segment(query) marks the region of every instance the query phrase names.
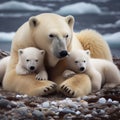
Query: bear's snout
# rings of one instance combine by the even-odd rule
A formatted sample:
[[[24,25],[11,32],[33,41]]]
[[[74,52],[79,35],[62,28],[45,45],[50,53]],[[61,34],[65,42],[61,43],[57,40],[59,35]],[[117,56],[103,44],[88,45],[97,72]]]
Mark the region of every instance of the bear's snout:
[[[61,50],[63,51],[59,52],[60,58],[66,57],[68,54],[69,53],[65,50]]]
[[[85,68],[84,67],[80,67],[80,71],[83,72],[84,72]]]
[[[36,70],[35,69],[35,66],[30,66],[29,70],[30,69],[32,71]]]

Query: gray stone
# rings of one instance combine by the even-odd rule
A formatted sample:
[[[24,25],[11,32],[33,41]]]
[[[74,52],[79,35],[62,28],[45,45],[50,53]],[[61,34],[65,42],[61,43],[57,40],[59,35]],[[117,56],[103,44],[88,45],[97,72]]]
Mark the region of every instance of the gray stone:
[[[105,104],[106,103],[106,99],[102,97],[103,98],[99,98],[98,102],[101,104]]]
[[[17,112],[22,115],[26,116],[28,113],[28,108],[26,107],[21,107],[17,109]]]
[[[45,120],[45,116],[44,116],[43,112],[42,112],[38,110],[34,110],[32,114],[33,114],[34,117],[40,120]]]
[[[45,101],[47,102],[43,102],[42,105],[44,108],[49,108],[50,106],[50,105],[49,101]]]

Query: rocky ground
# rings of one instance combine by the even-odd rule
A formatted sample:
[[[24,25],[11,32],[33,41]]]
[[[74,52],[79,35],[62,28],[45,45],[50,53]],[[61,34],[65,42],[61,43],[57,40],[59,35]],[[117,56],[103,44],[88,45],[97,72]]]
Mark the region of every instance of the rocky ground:
[[[17,93],[5,91],[0,86],[0,120],[120,120],[120,86],[118,86],[112,89],[101,89],[99,92],[91,94],[82,98],[67,98],[60,93],[55,93],[52,95],[41,97],[29,97],[26,95],[22,95]],[[114,58],[115,63],[118,67],[120,70],[120,59],[118,58]],[[0,58],[1,58],[8,55],[9,54],[3,51],[0,51]]]

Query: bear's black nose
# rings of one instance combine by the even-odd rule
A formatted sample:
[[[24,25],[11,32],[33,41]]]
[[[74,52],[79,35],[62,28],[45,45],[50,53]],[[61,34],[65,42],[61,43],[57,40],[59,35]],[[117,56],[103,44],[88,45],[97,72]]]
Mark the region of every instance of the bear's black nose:
[[[82,67],[81,66],[80,71],[84,71],[84,69],[86,68]]]
[[[59,54],[61,58],[67,56],[68,54],[69,53],[65,50],[64,50],[59,53]]]
[[[35,68],[36,67],[32,66],[31,65],[30,70],[34,70]]]

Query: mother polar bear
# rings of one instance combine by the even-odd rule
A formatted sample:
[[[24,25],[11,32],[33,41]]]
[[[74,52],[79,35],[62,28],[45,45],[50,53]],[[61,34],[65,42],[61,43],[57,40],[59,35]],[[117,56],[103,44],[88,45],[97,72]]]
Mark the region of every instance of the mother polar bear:
[[[32,17],[18,29],[12,42],[11,53],[11,58],[6,71],[3,81],[3,87],[5,90],[14,91],[20,93],[27,94],[31,96],[47,95],[55,91],[56,89],[60,91],[64,94],[71,97],[76,97],[86,95],[91,92],[91,84],[90,80],[88,76],[84,74],[76,75],[65,80],[62,76],[63,71],[66,69],[66,62],[63,58],[67,56],[70,51],[74,49],[89,49],[91,52],[91,56],[95,58],[108,59],[106,60],[112,61],[112,58],[110,50],[107,44],[103,39],[100,34],[92,30],[84,30],[79,33],[74,34],[76,33],[73,32],[74,20],[73,16],[68,16],[64,17],[56,14],[49,13],[46,13],[35,16]],[[16,74],[15,68],[18,61],[18,49],[22,49],[28,47],[35,47],[39,49],[42,49],[46,51],[45,60],[45,65],[49,76],[49,80],[39,81],[35,79],[35,74],[25,75],[20,75]]]

